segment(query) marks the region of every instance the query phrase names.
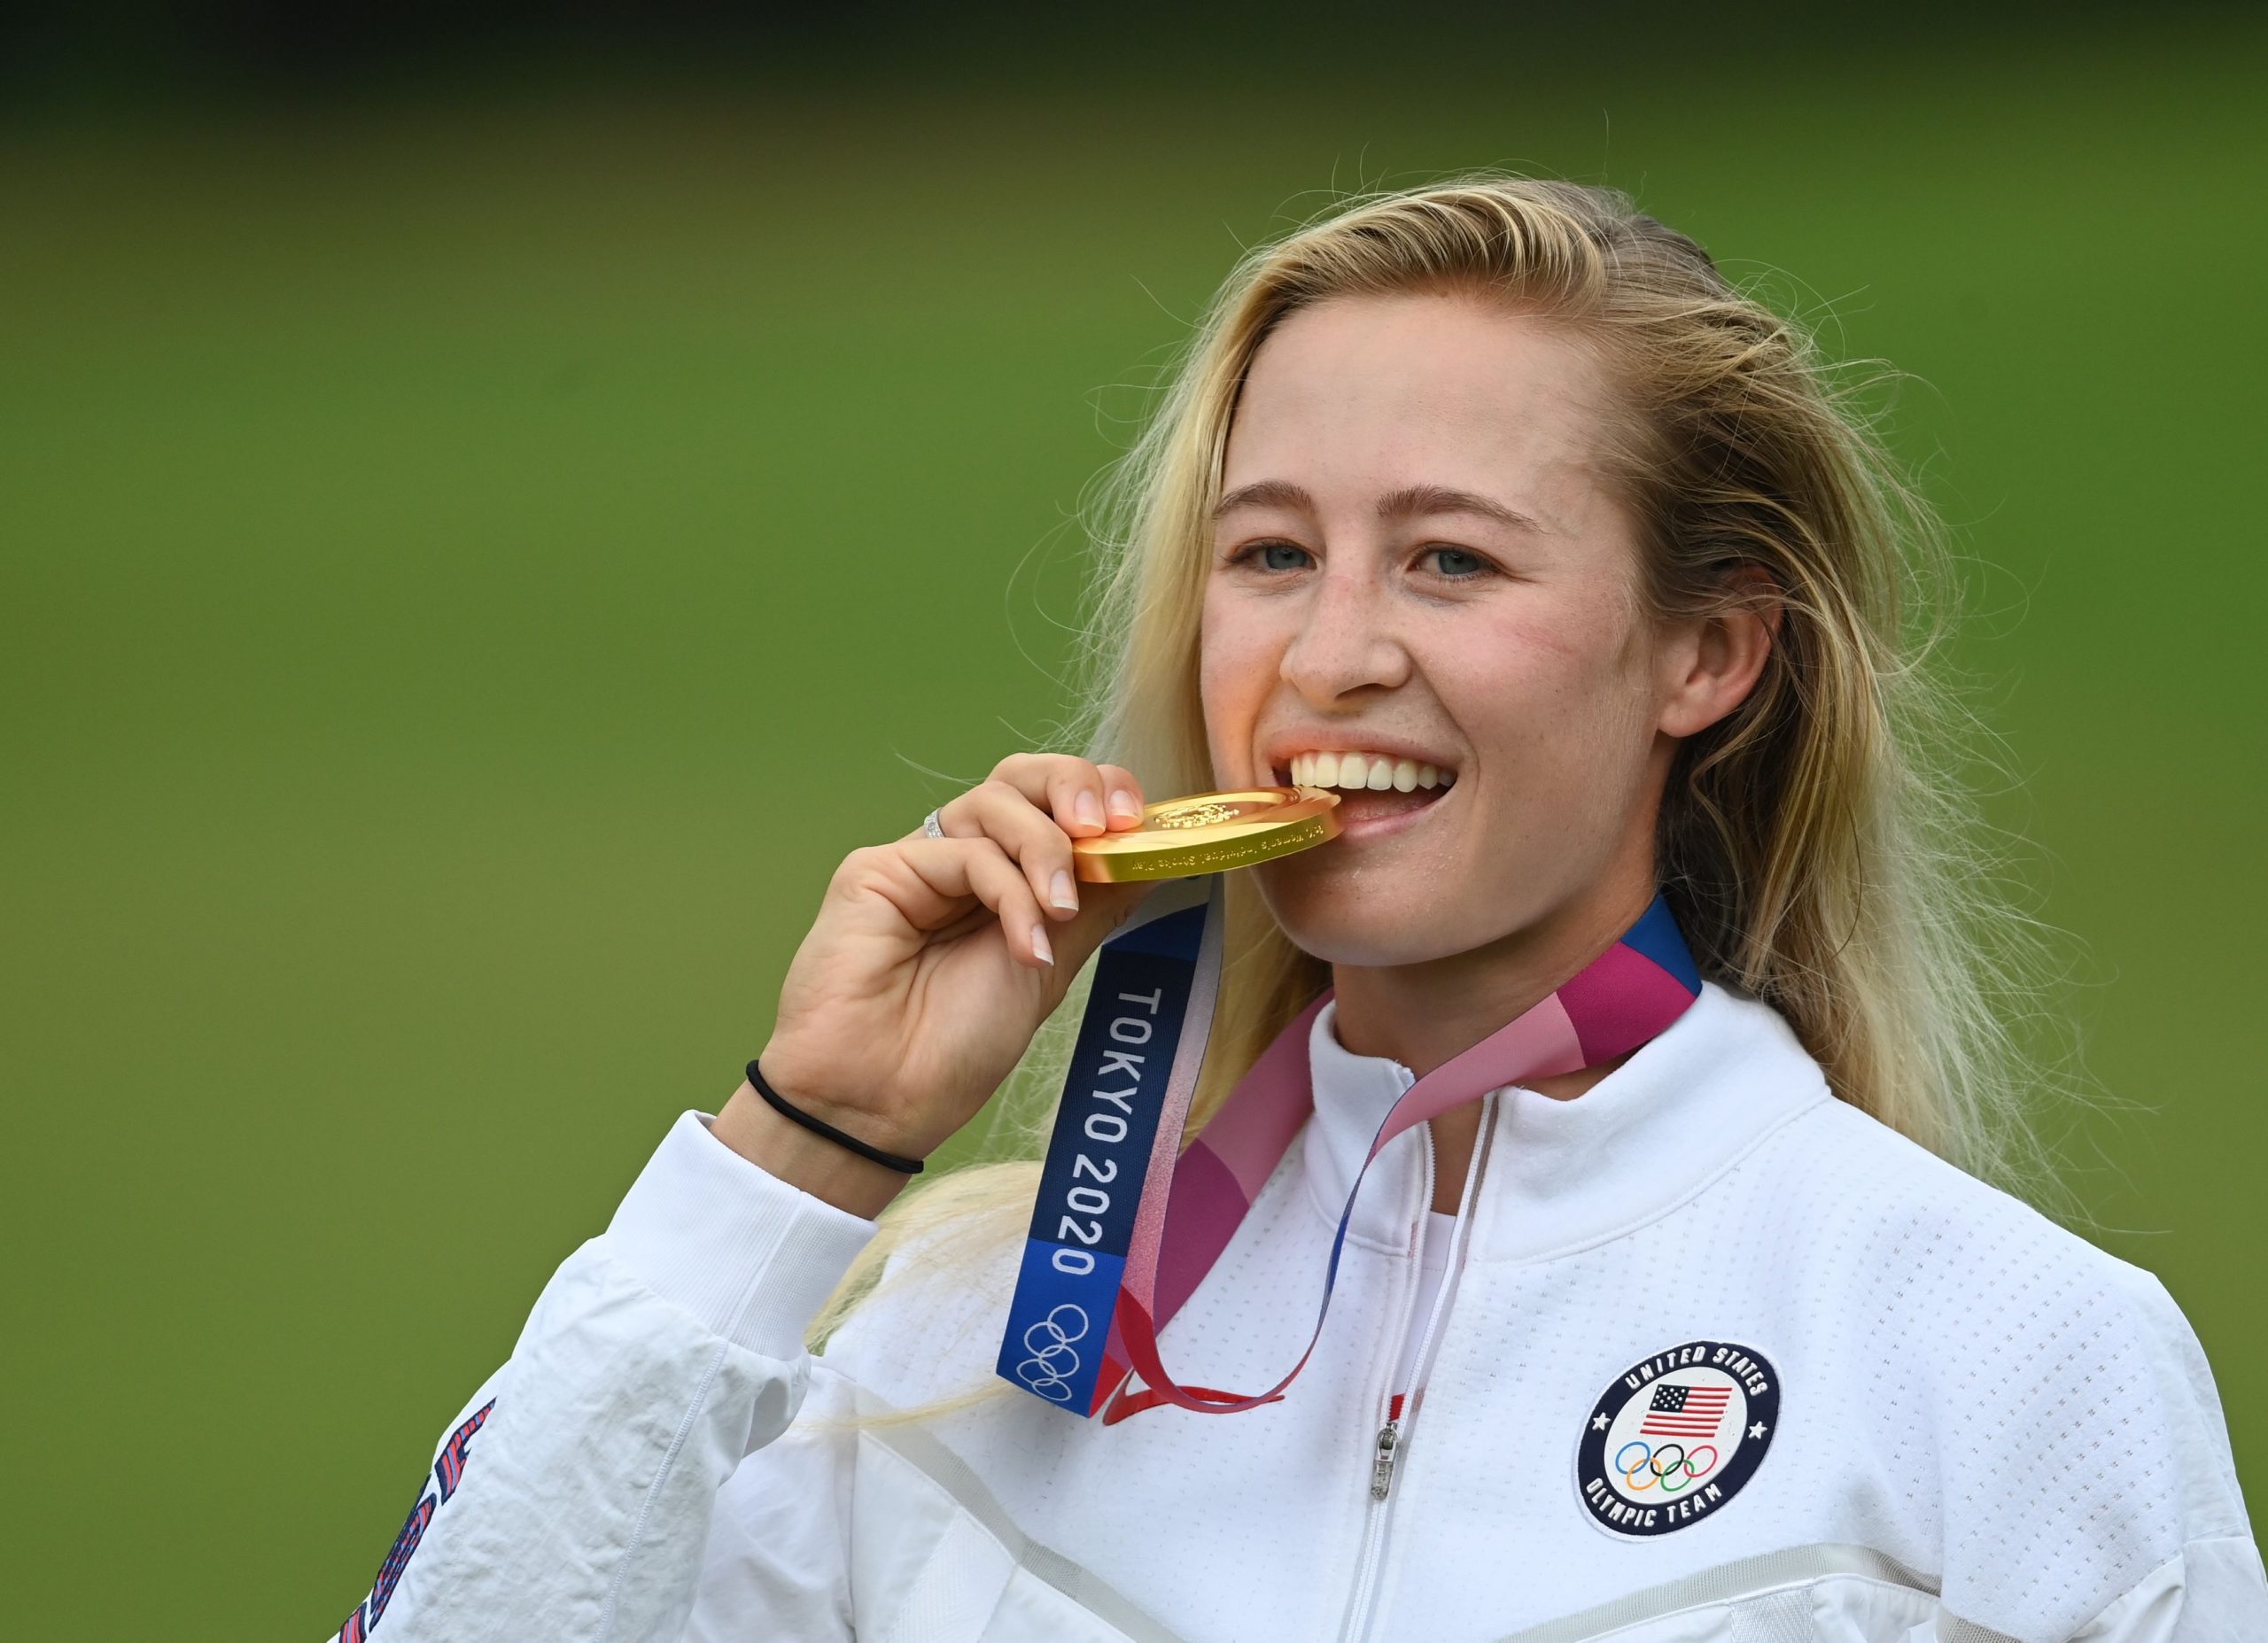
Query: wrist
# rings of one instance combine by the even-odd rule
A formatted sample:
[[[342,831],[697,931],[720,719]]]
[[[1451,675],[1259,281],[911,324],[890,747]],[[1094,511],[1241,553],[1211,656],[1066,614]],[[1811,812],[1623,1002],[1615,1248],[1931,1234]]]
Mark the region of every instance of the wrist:
[[[878,1147],[850,1129],[843,1128],[782,1096],[765,1074],[759,1060],[750,1060],[744,1074],[757,1094],[777,1113],[815,1135],[856,1155],[910,1176],[923,1172],[923,1161]],[[875,1121],[872,1114],[861,1112],[854,1116],[858,1128],[863,1129]]]
[[[744,1079],[711,1125],[712,1135],[768,1174],[834,1206],[870,1220],[878,1216],[911,1179],[908,1175],[863,1158],[806,1129],[773,1110]]]

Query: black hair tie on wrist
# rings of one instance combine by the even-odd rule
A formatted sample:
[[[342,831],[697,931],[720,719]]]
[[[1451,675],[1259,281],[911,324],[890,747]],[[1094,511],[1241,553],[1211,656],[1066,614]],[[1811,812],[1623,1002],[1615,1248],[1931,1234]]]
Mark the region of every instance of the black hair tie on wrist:
[[[881,1151],[788,1104],[763,1078],[757,1059],[747,1064],[746,1075],[752,1088],[776,1111],[788,1119],[874,1163],[909,1175],[923,1172],[924,1162]]]

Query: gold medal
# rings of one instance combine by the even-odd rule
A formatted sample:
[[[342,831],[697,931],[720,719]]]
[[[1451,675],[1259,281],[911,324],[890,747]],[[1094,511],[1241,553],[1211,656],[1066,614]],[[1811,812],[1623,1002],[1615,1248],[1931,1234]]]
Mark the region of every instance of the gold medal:
[[[1076,877],[1084,882],[1107,882],[1170,880],[1227,871],[1301,851],[1335,838],[1342,829],[1336,813],[1340,795],[1331,790],[1301,787],[1272,787],[1190,795],[1145,806],[1140,827],[1072,841]]]

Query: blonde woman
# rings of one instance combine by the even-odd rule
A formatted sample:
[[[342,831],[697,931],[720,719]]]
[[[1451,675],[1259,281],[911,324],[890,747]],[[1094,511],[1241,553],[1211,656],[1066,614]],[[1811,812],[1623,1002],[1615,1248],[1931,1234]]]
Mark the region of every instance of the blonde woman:
[[[1942,753],[1951,717],[1919,666],[1914,601],[1935,574],[1930,525],[1800,329],[1729,284],[1701,247],[1602,188],[1485,174],[1357,200],[1246,260],[1220,295],[1120,483],[1092,632],[1097,670],[1085,753],[1016,754],[905,838],[847,855],[794,959],[753,1082],[672,1128],[607,1228],[560,1267],[508,1360],[457,1419],[348,1639],[1456,1639],[2195,1640],[2268,1636],[2268,1599],[2210,1371],[2166,1290],[2004,1190],[2035,1184],[2015,1097],[2029,1082],[1993,1011],[2017,980]],[[1130,825],[1146,798],[1293,781],[1340,790],[1340,838],[1230,877],[1217,1016],[1176,1182],[1237,1140],[1251,1190],[1161,1327],[1158,1376],[1122,1376],[1083,1417],[1001,1345],[1038,1175],[1031,1159],[958,1172],[898,1199],[911,1170],[1003,1091],[1059,1078],[1063,1047],[1042,1028],[1106,937],[1144,927],[1142,888],[1074,881],[1071,841]],[[1549,1016],[1578,1052],[1513,1062],[1370,1152],[1391,1112]],[[1260,1154],[1247,1145],[1262,1085],[1308,1115]],[[1024,1345],[1067,1375],[1086,1334],[1059,1321]],[[1588,1028],[1643,993],[1668,1004],[1618,1039]]]

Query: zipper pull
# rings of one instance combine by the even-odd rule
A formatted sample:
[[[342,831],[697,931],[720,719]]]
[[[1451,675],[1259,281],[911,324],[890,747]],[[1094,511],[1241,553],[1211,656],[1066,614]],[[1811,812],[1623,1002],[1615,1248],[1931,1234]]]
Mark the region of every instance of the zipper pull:
[[[1386,1498],[1391,1485],[1395,1453],[1400,1436],[1400,1420],[1391,1419],[1380,1429],[1376,1440],[1374,1465],[1370,1493],[1374,1500],[1382,1500]]]

